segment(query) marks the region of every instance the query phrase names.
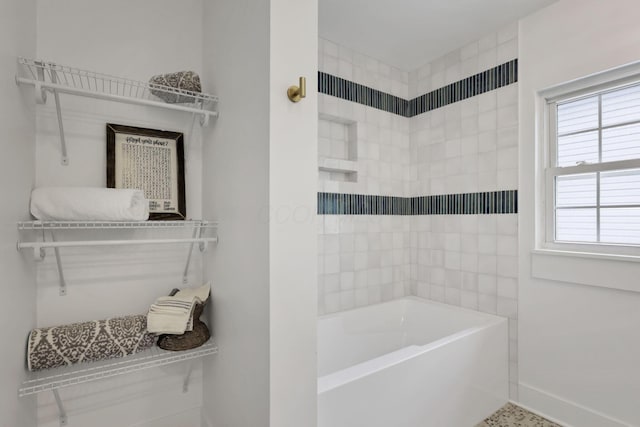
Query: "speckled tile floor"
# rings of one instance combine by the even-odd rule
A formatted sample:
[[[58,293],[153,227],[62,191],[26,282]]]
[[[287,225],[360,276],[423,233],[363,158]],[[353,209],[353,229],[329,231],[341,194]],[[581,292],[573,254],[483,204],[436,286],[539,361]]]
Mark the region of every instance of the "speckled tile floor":
[[[513,404],[508,403],[491,416],[475,427],[563,427],[558,424],[554,423]]]

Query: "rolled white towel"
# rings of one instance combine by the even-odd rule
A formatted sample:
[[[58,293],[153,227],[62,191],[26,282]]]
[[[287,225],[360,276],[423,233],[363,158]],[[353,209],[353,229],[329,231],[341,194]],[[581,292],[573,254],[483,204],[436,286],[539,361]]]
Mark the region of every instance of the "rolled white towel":
[[[140,221],[147,220],[149,216],[149,204],[142,190],[128,189],[120,189],[92,187],[41,187],[33,190],[31,196],[31,204],[30,209],[33,216],[39,220],[62,221]]]

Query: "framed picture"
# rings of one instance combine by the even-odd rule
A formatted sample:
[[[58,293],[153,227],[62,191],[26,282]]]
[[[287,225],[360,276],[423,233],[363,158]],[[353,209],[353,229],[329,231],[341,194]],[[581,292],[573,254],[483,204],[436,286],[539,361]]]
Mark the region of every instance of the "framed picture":
[[[185,181],[184,174],[184,138],[182,133],[134,127],[115,124],[107,124],[107,187],[115,188],[139,189],[144,191],[145,196],[149,201],[150,220],[180,220],[186,218]]]

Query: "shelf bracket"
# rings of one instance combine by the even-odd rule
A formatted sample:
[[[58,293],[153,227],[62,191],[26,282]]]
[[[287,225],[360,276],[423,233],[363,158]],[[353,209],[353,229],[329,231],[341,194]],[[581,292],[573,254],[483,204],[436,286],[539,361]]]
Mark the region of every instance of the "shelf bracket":
[[[203,127],[208,125],[210,121],[210,114],[206,113],[203,112],[200,118],[200,125]]]
[[[193,112],[191,116],[191,119],[188,136],[189,137],[184,140],[184,157],[186,161],[188,159],[189,151],[190,141],[194,139],[193,134],[194,131],[197,114],[197,113]]]
[[[34,246],[33,249],[33,255],[34,261],[39,262],[44,260],[46,255],[46,252],[44,248],[39,246]],[[18,250],[20,250],[20,243],[18,243]]]
[[[59,248],[58,247],[54,247],[55,254],[57,267],[59,278],[59,296],[66,296],[67,290],[66,282],[63,271],[62,265]],[[55,237],[53,232],[51,232],[51,236],[52,242],[56,242]],[[41,250],[45,250],[42,247]]]
[[[36,72],[37,79],[34,84],[35,90],[35,100],[37,104],[46,104],[47,96],[46,89],[42,87],[42,82],[46,81],[45,80],[44,69],[45,64],[39,60],[34,63],[38,66]]]
[[[192,242],[189,248],[186,264],[183,274],[183,284],[188,284],[188,273],[191,260],[195,242]],[[202,228],[199,226],[195,226],[192,237],[194,239],[202,237]]]
[[[61,153],[61,165],[68,165],[69,160],[68,160],[66,144],[64,129],[63,125],[61,108],[60,103],[59,95],[58,90],[52,89],[53,95],[54,93],[54,98],[57,114],[59,131],[60,135]],[[58,83],[58,79],[57,74],[54,69],[51,72],[51,79],[54,84]]]
[[[193,361],[189,361],[186,368],[185,376],[183,382],[183,393],[187,393],[189,388],[190,379],[193,367]]]
[[[53,394],[57,405],[58,406],[59,416],[59,422],[61,427],[67,426],[68,422],[68,419],[67,414],[62,401],[60,397],[59,393],[57,389],[52,389]]]

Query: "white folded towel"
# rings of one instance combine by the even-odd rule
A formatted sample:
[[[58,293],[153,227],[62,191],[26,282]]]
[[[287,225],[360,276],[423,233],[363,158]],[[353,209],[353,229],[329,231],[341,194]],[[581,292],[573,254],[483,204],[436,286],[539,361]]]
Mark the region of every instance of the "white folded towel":
[[[194,296],[198,298],[202,302],[209,298],[210,290],[210,282],[208,282],[203,285],[199,287],[193,288],[187,288],[179,290],[175,295],[181,297],[189,297]]]
[[[147,220],[149,216],[149,204],[142,190],[83,187],[42,187],[32,190],[30,210],[33,216],[39,220],[66,221],[139,221]]]
[[[192,326],[192,315],[195,304],[200,301],[196,296],[188,297],[166,296],[168,297],[159,297],[151,306],[147,315],[147,329],[150,333],[163,334],[182,334]]]
[[[208,282],[202,286],[195,288],[187,288],[179,291],[173,296],[164,296],[157,298],[150,308],[147,315],[147,329],[150,333],[163,334],[183,334],[184,332],[193,330],[193,313],[196,304],[205,302],[209,297],[210,291],[210,283]]]

